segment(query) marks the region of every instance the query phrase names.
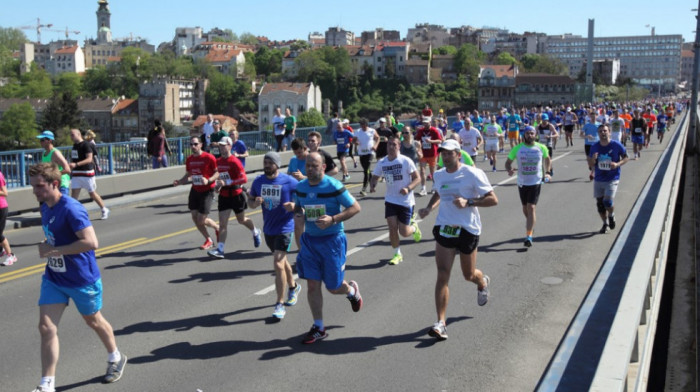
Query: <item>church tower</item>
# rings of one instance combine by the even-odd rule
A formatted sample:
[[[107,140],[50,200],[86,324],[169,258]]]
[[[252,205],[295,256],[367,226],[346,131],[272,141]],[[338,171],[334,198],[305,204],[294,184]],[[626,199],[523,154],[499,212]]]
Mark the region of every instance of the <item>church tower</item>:
[[[111,43],[112,39],[110,21],[111,13],[110,13],[107,0],[99,0],[98,3],[99,7],[96,13],[97,17],[97,21],[98,29],[97,39],[98,43]]]

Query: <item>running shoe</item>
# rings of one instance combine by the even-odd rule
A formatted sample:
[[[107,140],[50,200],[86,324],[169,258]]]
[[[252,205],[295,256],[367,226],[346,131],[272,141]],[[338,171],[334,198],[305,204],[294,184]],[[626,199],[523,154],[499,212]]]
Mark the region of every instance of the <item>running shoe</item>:
[[[328,335],[324,329],[320,329],[317,325],[313,325],[310,330],[305,336],[302,341],[303,344],[311,344],[319,340],[325,339]]]
[[[211,257],[219,259],[223,259],[225,257],[224,253],[215,248],[215,249],[210,250],[206,253]]]
[[[366,188],[362,188],[361,192],[360,190],[360,195],[363,196],[367,196],[367,193]]]
[[[298,283],[297,282],[296,287],[288,289],[288,296],[287,300],[284,304],[287,306],[293,306],[297,303],[298,299],[298,296],[302,289],[302,286]]]
[[[101,219],[101,220],[105,220],[108,219],[110,212],[110,210],[106,207],[102,209],[101,214],[102,212]]]
[[[413,236],[414,240],[417,244],[418,241],[419,243],[422,238],[422,233],[417,223],[415,220],[412,220],[411,226],[413,226],[415,230],[414,229]]]
[[[363,300],[359,290],[359,287],[356,281],[349,281],[351,282],[347,283],[355,289],[355,295],[352,297],[348,297],[348,299],[351,303],[352,309],[355,312],[359,312],[363,305]]]
[[[127,356],[121,353],[121,359],[117,362],[108,362],[108,365],[104,379],[105,383],[112,383],[118,381],[122,377],[125,366],[127,362]]]
[[[428,332],[429,336],[433,337],[440,341],[445,341],[448,337],[445,324],[442,322],[436,322],[429,330]]]
[[[424,187],[420,190],[419,195],[420,196],[426,196],[427,194],[427,192],[425,188]]]
[[[6,258],[0,265],[5,266],[10,266],[17,262],[17,257],[13,254],[8,255]]]
[[[403,259],[401,254],[397,253],[389,260],[389,264],[392,265],[396,265],[400,263]]]
[[[477,297],[477,301],[479,306],[485,306],[488,301],[489,295],[490,295],[489,291],[490,279],[487,275],[483,275],[483,280],[485,281],[486,285],[483,289],[478,289]]]
[[[489,162],[492,167],[494,164],[492,159],[489,159]]]
[[[357,162],[356,161],[352,162],[354,163],[354,168],[357,168]]]
[[[495,172],[497,171],[497,168],[494,166],[493,165],[492,171]]]
[[[609,227],[611,230],[615,229],[616,225],[616,221],[614,216],[609,216],[608,219],[608,223]]]
[[[254,229],[253,237],[254,247],[257,248],[261,245],[261,233],[259,229],[257,228]]]
[[[213,243],[211,239],[212,238],[207,238],[205,242],[199,247],[200,249],[205,250],[210,249],[212,246],[213,248]]]
[[[529,248],[530,247],[532,246],[532,237],[528,235],[524,241],[524,246]]]
[[[55,392],[55,389],[48,387],[41,386],[37,386],[32,392]]]
[[[609,227],[607,223],[604,223],[602,227],[599,231],[600,234],[605,234],[609,232]]]
[[[277,303],[275,306],[272,316],[275,318],[280,320],[283,319],[286,313],[286,309],[283,303]]]

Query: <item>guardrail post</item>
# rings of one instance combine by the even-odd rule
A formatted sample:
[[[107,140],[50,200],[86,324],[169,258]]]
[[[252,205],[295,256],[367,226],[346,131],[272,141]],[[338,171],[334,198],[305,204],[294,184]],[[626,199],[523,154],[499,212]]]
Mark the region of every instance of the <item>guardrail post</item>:
[[[26,178],[26,165],[24,152],[20,152],[19,157],[19,171],[20,185],[23,186],[27,185]]]
[[[108,144],[108,171],[109,175],[114,174],[114,165],[113,148],[112,144]]]

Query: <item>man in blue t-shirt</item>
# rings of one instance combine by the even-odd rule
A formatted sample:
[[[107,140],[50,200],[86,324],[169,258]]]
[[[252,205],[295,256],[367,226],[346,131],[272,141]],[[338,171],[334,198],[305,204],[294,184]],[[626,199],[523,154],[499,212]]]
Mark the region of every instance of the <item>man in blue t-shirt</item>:
[[[245,169],[245,163],[246,159],[245,158],[249,156],[249,153],[247,147],[243,141],[239,139],[239,134],[237,130],[232,130],[229,132],[229,136],[232,140],[233,144],[231,150],[231,154],[240,160],[241,164]]]
[[[46,240],[38,245],[39,256],[47,260],[45,272],[43,276],[39,298],[42,371],[42,377],[36,390],[55,392],[55,374],[59,353],[58,326],[62,315],[71,299],[87,324],[97,333],[108,353],[108,367],[103,381],[109,383],[119,381],[128,358],[119,352],[111,324],[101,315],[102,299],[102,283],[94,252],[98,247],[98,240],[84,207],[75,199],[63,196],[59,189],[61,173],[54,163],[41,163],[31,167],[29,171],[30,181],[34,194],[41,205],[42,226]]]
[[[301,246],[297,259],[297,269],[300,278],[307,280],[308,291],[307,296],[314,321],[313,325],[302,341],[306,345],[327,337],[322,317],[322,281],[331,294],[346,295],[350,301],[353,311],[358,312],[361,308],[363,303],[358,284],[354,281],[345,282],[344,277],[347,242],[342,222],[349,219],[360,211],[360,205],[340,182],[333,177],[324,175],[325,165],[322,156],[315,151],[306,157],[306,168],[307,178],[297,185],[295,203],[295,226],[306,225],[301,238]]]
[[[663,111],[660,111],[658,115],[656,116],[657,118],[657,139],[659,140],[660,144],[663,140],[664,135],[667,130],[669,118]]]
[[[273,318],[280,320],[285,316],[286,312],[285,306],[292,306],[296,304],[301,285],[295,282],[292,269],[287,259],[287,253],[290,247],[292,235],[294,231],[293,211],[294,207],[293,196],[299,181],[288,175],[278,171],[282,161],[277,152],[268,152],[264,157],[264,175],[260,175],[253,181],[249,194],[249,202],[251,209],[261,205],[264,224],[263,229],[266,244],[273,253],[277,299],[273,314]]]
[[[352,144],[353,134],[344,127],[344,122],[338,122],[332,137],[336,144],[337,156],[342,174],[342,181],[345,182],[350,178],[345,160],[345,159],[349,152]]]
[[[584,138],[585,142],[584,147],[586,157],[590,156],[590,152],[591,146],[599,141],[598,131],[598,127],[600,124],[596,122],[596,111],[591,111],[589,115],[589,121],[584,124],[580,132],[580,136]],[[589,163],[589,180],[592,181],[594,177],[593,167]]]
[[[603,221],[603,226],[599,232],[602,234],[607,233],[610,229],[614,229],[616,225],[614,214],[613,200],[618,186],[621,171],[620,167],[629,161],[625,147],[619,142],[610,139],[610,130],[607,124],[603,124],[598,127],[598,133],[599,141],[591,146],[590,153],[587,157],[589,165],[595,168],[594,195],[597,201],[597,209],[600,216]]]

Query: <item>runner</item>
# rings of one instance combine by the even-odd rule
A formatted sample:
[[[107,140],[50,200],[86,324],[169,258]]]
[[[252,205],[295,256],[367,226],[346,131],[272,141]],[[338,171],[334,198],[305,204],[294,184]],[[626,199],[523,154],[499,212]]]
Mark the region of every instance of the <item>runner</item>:
[[[656,116],[657,118],[657,138],[660,144],[661,142],[662,144],[664,135],[668,128],[669,118],[666,113],[662,111]]]
[[[647,107],[646,111],[642,116],[645,120],[647,124],[645,137],[644,144],[645,148],[648,148],[650,144],[650,140],[652,135],[654,131],[654,128],[657,123],[657,116],[653,113],[651,108]]]
[[[430,118],[423,117],[422,125],[417,131],[415,137],[421,144],[422,153],[422,157],[419,162],[421,183],[421,189],[418,195],[423,196],[427,195],[426,186],[426,180],[425,167],[428,166],[429,170],[429,177],[431,180],[435,171],[437,161],[438,147],[442,140],[439,130],[430,126]]]
[[[551,164],[551,160],[553,157],[553,141],[558,137],[558,133],[555,128],[553,124],[549,122],[549,118],[547,114],[542,114],[541,117],[542,122],[538,125],[537,130],[538,135],[540,143],[546,146],[548,150],[548,155],[550,159],[549,172],[550,176],[553,176],[553,165]],[[528,130],[526,128],[526,133]]]
[[[367,188],[370,178],[370,166],[373,152],[376,151],[379,141],[379,136],[376,132],[376,130],[368,126],[368,120],[365,118],[361,118],[359,122],[360,127],[355,134],[354,144],[356,144],[361,166],[363,170],[363,183],[360,195],[365,197],[367,194]]]
[[[10,266],[17,262],[17,257],[12,251],[8,240],[4,235],[4,231],[8,214],[9,208],[7,200],[8,193],[5,178],[2,172],[0,172],[0,244],[2,247],[2,251],[0,254],[0,258],[4,258],[0,265],[5,266]]]
[[[305,165],[306,159],[308,155],[308,149],[305,141],[301,138],[295,138],[291,143],[291,147],[295,156],[290,159],[290,162],[287,168],[287,174],[293,177],[298,181],[300,181],[306,177],[305,173],[306,173]]]
[[[589,156],[591,146],[597,142],[598,142],[598,134],[597,130],[599,125],[596,121],[596,114],[595,110],[591,110],[589,117],[589,121],[583,127],[580,133],[581,137],[585,138],[585,143],[584,147],[586,156]],[[589,180],[593,182],[594,176],[594,172],[593,167],[588,166],[589,172]]]
[[[346,282],[344,278],[347,241],[342,222],[351,218],[361,210],[359,203],[354,199],[341,183],[332,177],[324,175],[324,166],[322,157],[317,153],[310,153],[306,161],[307,179],[297,184],[295,210],[295,225],[306,222],[305,229],[301,239],[301,248],[297,257],[297,268],[300,278],[307,280],[307,296],[314,322],[310,330],[301,341],[306,345],[328,337],[323,320],[323,302],[321,285],[322,281],[331,294],[346,295],[354,312],[358,312],[362,307],[363,303],[358,284],[354,281]]]
[[[225,258],[225,243],[227,238],[228,226],[231,210],[234,212],[237,222],[250,230],[253,235],[253,239],[254,247],[259,247],[261,242],[260,234],[260,230],[256,228],[253,222],[250,218],[246,217],[244,212],[247,207],[246,199],[242,188],[247,182],[247,175],[239,159],[232,155],[231,150],[233,143],[232,139],[228,137],[224,137],[218,143],[218,147],[220,151],[220,157],[216,160],[216,165],[218,173],[218,178],[215,182],[215,189],[218,189],[219,196],[218,199],[219,231],[217,237],[217,247],[207,252],[209,256],[220,259]]]
[[[623,119],[625,123],[625,127],[624,132],[621,139],[622,140],[622,144],[626,146],[627,141],[630,137],[632,116],[629,112],[629,109],[626,107],[623,108],[623,113],[618,116]]]
[[[492,171],[495,172],[497,171],[496,165],[497,157],[497,153],[499,150],[499,143],[503,138],[503,131],[501,127],[496,123],[494,115],[491,122],[485,125],[484,129],[485,149],[485,153],[489,160],[492,167]]]
[[[415,165],[419,165],[419,161],[422,156],[422,149],[419,142],[414,139],[412,129],[406,125],[401,132],[402,141],[400,148],[400,154],[409,158],[413,161]]]
[[[519,131],[522,120],[519,114],[516,113],[513,109],[512,112],[507,119],[508,138],[510,143],[511,150],[515,145],[519,144]]]
[[[173,181],[173,186],[184,185],[188,183],[193,183],[188,198],[188,207],[191,213],[192,219],[200,233],[204,236],[205,242],[198,248],[204,250],[212,248],[214,243],[209,235],[207,227],[214,228],[218,244],[219,240],[219,225],[208,217],[213,199],[215,183],[219,176],[216,165],[216,160],[213,155],[202,150],[202,146],[199,137],[191,136],[190,143],[192,154],[186,160],[186,171],[183,177]]]
[[[291,306],[295,305],[302,286],[295,282],[292,268],[288,261],[287,256],[291,243],[291,239],[294,228],[293,212],[294,208],[293,197],[298,181],[288,175],[278,172],[281,162],[278,152],[268,152],[264,157],[264,174],[257,177],[252,183],[249,195],[250,207],[255,208],[262,205],[262,211],[264,226],[265,241],[273,256],[275,275],[275,284],[277,299],[272,317],[280,320],[285,317],[286,311],[285,306]]]
[[[41,205],[41,216],[43,229],[46,241],[38,244],[39,257],[48,259],[42,281],[38,304],[40,312],[39,329],[41,337],[41,351],[42,377],[34,392],[55,392],[55,377],[59,353],[58,325],[71,298],[86,323],[95,331],[108,353],[108,365],[103,381],[109,383],[116,382],[121,378],[128,358],[119,352],[112,327],[102,314],[102,284],[99,268],[96,262],[94,250],[98,248],[98,241],[86,210],[76,199],[62,195],[59,188],[61,174],[56,165],[52,163],[40,163],[29,168],[30,183],[34,194]]]
[[[465,128],[459,131],[459,139],[461,143],[461,149],[467,153],[471,158],[474,163],[477,159],[479,148],[483,142],[483,139],[479,130],[472,126],[472,122],[469,118],[465,118]]]
[[[60,151],[54,147],[54,141],[55,139],[53,131],[46,130],[37,136],[44,150],[42,154],[41,162],[48,163],[55,163],[61,173],[61,179],[59,189],[64,196],[69,196],[70,182],[71,180],[70,175],[71,171],[70,166]]]
[[[351,142],[351,145],[349,149],[348,156],[352,159],[354,167],[355,168],[357,168],[357,159],[354,155],[353,149],[354,151],[356,148],[355,144]],[[354,137],[354,131],[352,127],[350,127],[348,118],[341,121],[342,122],[343,128],[353,134],[353,139]],[[399,126],[403,127],[403,124],[399,123],[396,125]],[[354,138],[353,141],[354,143]]]
[[[641,151],[645,143],[645,138],[647,123],[641,116],[641,111],[638,107],[634,112],[634,117],[630,123],[631,133],[631,140],[633,144],[634,160],[636,160],[641,157]]]
[[[611,136],[610,134],[611,139],[622,143],[624,132],[625,134],[625,119],[621,118],[617,109],[612,111],[612,117],[609,122],[609,127],[611,130]]]
[[[74,144],[71,153],[71,161],[70,166],[72,178],[71,185],[71,197],[78,200],[81,189],[85,189],[91,198],[101,209],[102,214],[101,219],[104,220],[108,219],[110,211],[105,205],[100,195],[96,192],[95,169],[92,149],[87,141],[83,140],[80,129],[70,129],[70,136]]]
[[[600,216],[603,221],[603,225],[599,232],[603,234],[607,233],[610,229],[615,229],[616,225],[613,203],[614,198],[619,182],[621,172],[620,167],[629,161],[625,148],[621,143],[610,139],[610,131],[607,125],[602,124],[599,128],[599,142],[593,145],[589,156],[587,157],[590,165],[595,167],[594,196],[597,201],[597,209]]]
[[[346,182],[350,177],[345,159],[351,149],[353,136],[353,133],[345,129],[342,121],[338,121],[332,137],[336,144],[337,157],[340,164],[342,178],[342,182]]]
[[[394,251],[394,256],[390,259],[389,264],[394,266],[404,260],[400,250],[400,241],[399,234],[403,237],[413,236],[414,242],[420,242],[422,234],[417,224],[413,218],[413,211],[415,203],[413,191],[420,183],[420,179],[413,161],[408,157],[399,154],[400,146],[399,138],[391,136],[387,143],[387,156],[383,158],[376,164],[370,184],[370,193],[374,193],[379,177],[383,176],[386,182],[385,209],[385,216],[389,230],[390,243]]]
[[[515,169],[512,168],[512,162],[517,161],[517,169],[518,175],[517,179],[518,187],[523,213],[526,218],[526,237],[524,241],[524,247],[531,247],[533,242],[532,238],[536,221],[536,206],[539,197],[542,180],[549,181],[550,177],[551,161],[547,147],[535,141],[536,135],[534,128],[526,131],[524,141],[511,150],[506,161],[505,166],[509,176],[515,175]]]
[[[438,214],[432,231],[436,241],[435,250],[435,257],[438,274],[435,289],[435,298],[437,321],[429,330],[429,335],[443,341],[448,338],[446,330],[446,312],[449,299],[449,289],[448,285],[455,256],[458,250],[462,273],[465,279],[477,285],[477,301],[479,306],[483,306],[488,302],[490,278],[476,268],[477,248],[481,231],[481,221],[477,207],[497,206],[498,200],[485,174],[482,170],[459,163],[459,144],[453,140],[446,140],[440,147],[440,152],[446,167],[435,173],[435,185],[437,192],[433,194],[427,206],[419,210],[419,217],[424,218],[439,205]]]

